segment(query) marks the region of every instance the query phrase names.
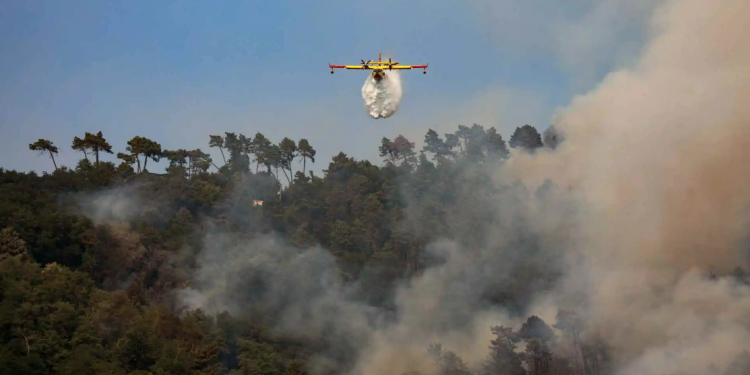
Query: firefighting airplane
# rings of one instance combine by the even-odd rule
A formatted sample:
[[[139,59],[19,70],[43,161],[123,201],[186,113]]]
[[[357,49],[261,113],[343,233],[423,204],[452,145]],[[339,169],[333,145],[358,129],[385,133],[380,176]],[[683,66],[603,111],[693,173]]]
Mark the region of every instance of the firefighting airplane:
[[[379,51],[378,57],[378,61],[374,62],[371,60],[367,62],[361,59],[362,65],[332,65],[329,63],[332,75],[335,68],[356,69],[372,70],[372,76],[376,81],[380,81],[381,79],[385,78],[386,74],[384,70],[391,70],[395,69],[399,70],[412,69],[423,69],[423,74],[426,74],[426,69],[428,65],[397,65],[399,62],[392,62],[390,57],[387,62],[381,61],[381,54]]]

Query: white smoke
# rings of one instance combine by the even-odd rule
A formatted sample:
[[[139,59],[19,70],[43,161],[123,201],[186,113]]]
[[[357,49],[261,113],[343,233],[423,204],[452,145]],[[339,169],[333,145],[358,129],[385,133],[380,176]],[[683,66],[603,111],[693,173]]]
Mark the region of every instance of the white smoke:
[[[374,80],[371,75],[368,75],[362,88],[362,96],[365,102],[366,108],[370,116],[376,119],[390,117],[397,111],[402,97],[402,87],[399,73],[396,71],[387,71],[385,77],[379,81]]]
[[[587,303],[582,309],[591,326],[596,328],[610,347],[620,375],[661,374],[718,374],[711,367],[726,368],[733,358],[750,347],[750,288],[727,276],[737,267],[747,268],[748,206],[750,202],[750,175],[745,172],[750,155],[750,108],[746,104],[750,99],[750,43],[739,35],[749,35],[750,1],[669,0],[653,14],[653,37],[635,67],[612,72],[595,90],[577,98],[561,112],[554,128],[566,137],[553,152],[513,154],[504,173],[517,175],[535,186],[546,178],[582,192],[585,210],[581,210],[576,252],[583,254],[587,261],[574,264],[555,293],[562,308],[577,295],[586,295]],[[717,272],[715,281],[703,275],[708,269]]]

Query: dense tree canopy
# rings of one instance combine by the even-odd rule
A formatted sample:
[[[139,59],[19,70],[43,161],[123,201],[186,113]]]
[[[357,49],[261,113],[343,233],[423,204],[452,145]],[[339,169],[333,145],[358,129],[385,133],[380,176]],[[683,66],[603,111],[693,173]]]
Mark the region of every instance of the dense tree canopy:
[[[382,139],[379,149],[383,162],[381,166],[340,153],[331,159],[322,177],[307,172],[307,163],[316,163],[316,151],[307,139],[283,138],[277,145],[260,133],[250,137],[232,132],[208,136],[208,147],[218,149],[222,159],[216,161],[199,149],[165,149],[154,140],[136,135],[116,153],[100,131],[73,138],[71,148],[84,154],[74,169],[63,166],[43,175],[0,170],[0,374],[232,374],[299,375],[313,371],[312,354],[326,352],[333,365],[314,364],[317,373],[348,373],[357,357],[348,349],[333,351],[330,342],[304,334],[272,331],[276,309],[247,303],[247,314],[212,313],[180,305],[175,293],[186,289],[207,261],[201,254],[215,247],[229,249],[273,232],[296,250],[320,246],[331,253],[344,284],[354,287],[357,301],[385,310],[392,309],[394,287],[445,261],[440,255],[426,250],[429,243],[447,237],[468,248],[501,247],[476,233],[487,233],[492,225],[515,231],[502,246],[516,250],[504,252],[508,269],[476,272],[499,272],[495,282],[476,301],[522,313],[533,289],[544,289],[556,281],[557,269],[539,265],[555,255],[526,226],[518,197],[524,194],[550,194],[557,188],[548,183],[534,193],[517,186],[495,186],[476,166],[503,162],[510,154],[509,146],[525,153],[545,146],[537,129],[528,125],[517,128],[507,143],[497,131],[473,123],[441,137],[435,130],[428,130],[421,151],[403,135]],[[554,323],[532,315],[519,327],[486,327],[492,334],[486,361],[474,369],[439,343],[424,343],[443,374],[546,374],[608,374],[611,356],[606,346],[574,311],[560,311]],[[240,282],[248,289],[266,290],[270,287],[265,279],[248,274]],[[40,139],[29,148],[53,157],[58,151],[50,140]],[[165,175],[148,172],[148,161],[169,160]],[[491,199],[507,203],[506,221],[486,203]],[[116,154],[119,164],[100,160],[100,153]],[[744,354],[732,365],[740,369],[749,356]],[[211,232],[231,239],[206,241]],[[561,140],[549,132],[544,137],[557,145]],[[736,270],[736,279],[747,280],[744,270]]]

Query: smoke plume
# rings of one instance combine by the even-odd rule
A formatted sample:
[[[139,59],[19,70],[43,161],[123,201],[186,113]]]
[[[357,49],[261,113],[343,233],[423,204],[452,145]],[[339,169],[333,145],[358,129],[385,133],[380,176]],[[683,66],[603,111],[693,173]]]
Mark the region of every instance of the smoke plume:
[[[566,138],[555,150],[531,155],[517,152],[508,163],[514,174],[534,186],[546,178],[581,191],[584,197],[579,219],[583,223],[577,245],[586,262],[570,270],[567,279],[550,298],[560,301],[582,293],[586,299],[586,317],[611,345],[621,374],[709,373],[711,364],[722,368],[741,351],[750,349],[750,290],[725,277],[714,281],[701,276],[709,270],[723,276],[739,265],[747,265],[747,253],[743,246],[749,229],[750,179],[747,164],[750,159],[750,66],[750,44],[741,36],[749,33],[750,2],[742,0],[721,1],[677,0],[667,2],[653,16],[654,35],[639,63],[631,69],[611,73],[594,91],[577,99],[558,114],[555,129]]]
[[[370,74],[367,77],[362,88],[362,94],[368,114],[375,119],[387,118],[395,114],[398,109],[402,96],[401,78],[397,71],[386,71],[386,77],[377,82]]]
[[[364,375],[397,374],[418,370],[427,373],[432,369],[425,346],[439,342],[476,367],[487,357],[491,325],[519,326],[525,316],[536,314],[552,325],[558,308],[579,310],[588,332],[595,331],[609,344],[617,375],[658,374],[704,374],[721,372],[743,350],[750,350],[750,289],[725,276],[737,265],[747,265],[746,239],[750,201],[750,105],[750,42],[750,2],[743,0],[668,0],[654,13],[652,38],[637,66],[609,74],[595,90],[577,98],[556,116],[554,131],[560,144],[531,154],[514,149],[509,160],[499,167],[469,167],[452,182],[461,183],[456,209],[447,220],[453,232],[463,230],[476,240],[472,244],[443,240],[427,245],[427,255],[443,261],[398,288],[394,296],[395,314],[376,310],[352,297],[339,281],[340,275],[329,252],[316,248],[297,253],[274,239],[259,239],[254,242],[208,238],[193,288],[182,295],[186,305],[216,310],[244,311],[250,306],[262,306],[266,314],[279,318],[276,328],[325,340],[329,350],[319,356],[313,375],[332,370],[322,365],[353,351],[351,373]],[[398,73],[392,72],[379,84],[368,76],[361,92],[372,118],[390,117],[397,109],[402,93]],[[486,296],[508,282],[531,301],[515,309],[485,303]],[[566,193],[532,194],[548,178],[564,189]],[[532,275],[562,273],[557,282],[554,286],[532,283]],[[426,213],[410,211],[405,222],[425,225]],[[518,232],[533,233],[536,239],[516,238]],[[707,269],[717,273],[717,278],[702,277]],[[485,186],[488,175],[494,177],[494,186]],[[525,186],[510,185],[519,178]]]
[[[81,194],[75,194],[71,196],[77,204],[80,212],[98,223],[113,221],[117,222],[121,222],[129,220],[137,216],[139,208],[142,203],[138,194],[138,188],[135,186],[128,186],[109,189],[93,193]]]

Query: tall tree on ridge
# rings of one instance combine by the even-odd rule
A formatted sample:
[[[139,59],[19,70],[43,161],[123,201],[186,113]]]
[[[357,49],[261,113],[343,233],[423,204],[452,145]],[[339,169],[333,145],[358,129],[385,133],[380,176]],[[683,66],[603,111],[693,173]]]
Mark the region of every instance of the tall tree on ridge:
[[[210,135],[209,147],[213,148],[215,147],[219,148],[220,151],[225,164],[226,165],[227,163],[226,158],[223,151],[224,142],[225,142],[223,137],[219,135]]]
[[[56,162],[53,155],[58,153],[58,148],[54,145],[52,141],[40,138],[39,140],[33,143],[29,144],[29,148],[30,150],[39,152],[41,154],[48,153],[53,163],[55,170],[57,170]]]
[[[306,160],[309,159],[314,163],[315,161],[316,150],[310,145],[308,139],[301,139],[298,144],[299,155],[302,156],[303,168],[303,175],[306,171]]]
[[[295,142],[287,137],[286,137],[279,143],[280,153],[280,159],[282,170],[289,170],[289,176],[286,176],[286,172],[284,172],[287,179],[291,185],[291,178],[293,175],[292,165],[294,159],[299,155],[297,146]]]

